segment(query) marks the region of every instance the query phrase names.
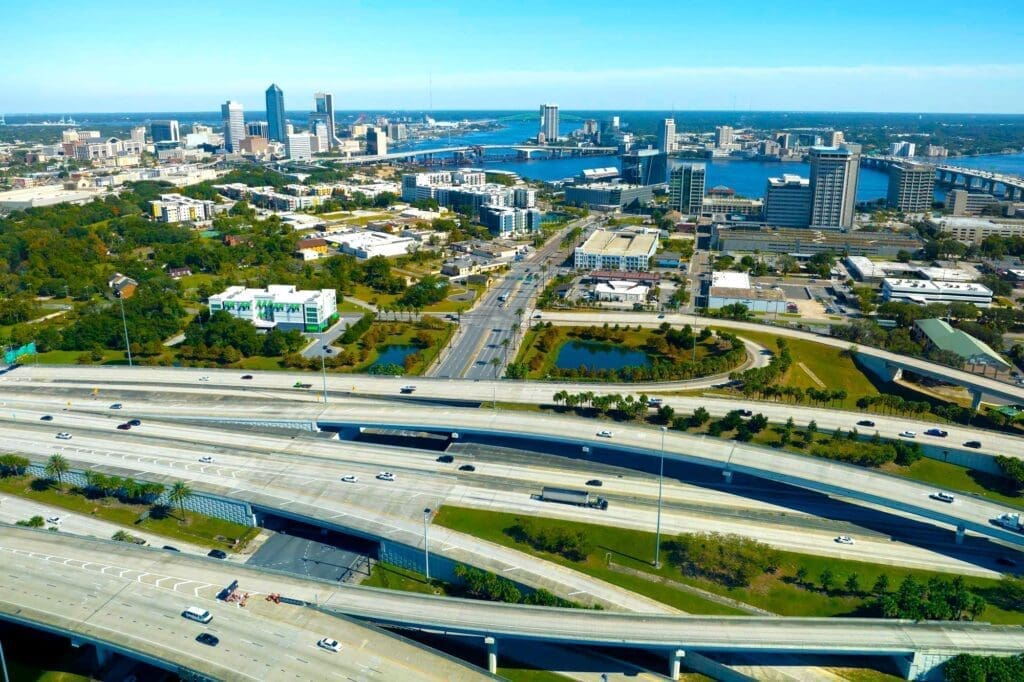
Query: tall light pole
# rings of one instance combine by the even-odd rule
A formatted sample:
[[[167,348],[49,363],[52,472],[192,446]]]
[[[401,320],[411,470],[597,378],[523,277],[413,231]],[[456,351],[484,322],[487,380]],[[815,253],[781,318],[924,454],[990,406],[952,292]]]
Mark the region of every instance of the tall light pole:
[[[424,550],[425,570],[425,575],[428,582],[429,583],[431,579],[430,574],[428,537],[428,523],[432,512],[431,508],[424,508],[423,513]]]
[[[123,326],[125,339],[127,356],[130,367],[134,366],[130,349],[130,344],[123,301],[123,297],[119,291],[117,296],[120,303]]]
[[[323,399],[325,406],[328,402],[326,368],[325,363],[326,348],[324,348],[325,344],[323,343],[324,339],[324,330],[321,326],[320,335],[321,346],[320,353],[322,370],[323,390]]]
[[[664,459],[665,435],[667,431],[667,426],[661,426],[661,451],[659,459],[659,474],[658,499],[656,529],[655,558],[654,564],[656,569],[661,567],[660,556],[660,530],[661,522],[662,502]]]

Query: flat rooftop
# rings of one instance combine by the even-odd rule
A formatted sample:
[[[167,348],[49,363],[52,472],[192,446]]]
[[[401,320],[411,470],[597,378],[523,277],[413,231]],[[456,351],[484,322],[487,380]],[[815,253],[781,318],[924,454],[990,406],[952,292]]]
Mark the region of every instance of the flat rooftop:
[[[579,250],[588,253],[599,253],[604,256],[650,256],[656,248],[658,243],[658,234],[654,232],[650,233],[624,232],[614,232],[597,229]]]
[[[969,282],[955,282],[909,279],[887,278],[882,281],[885,286],[897,291],[941,294],[942,293],[961,293],[992,296],[992,292],[989,288],[979,283]]]

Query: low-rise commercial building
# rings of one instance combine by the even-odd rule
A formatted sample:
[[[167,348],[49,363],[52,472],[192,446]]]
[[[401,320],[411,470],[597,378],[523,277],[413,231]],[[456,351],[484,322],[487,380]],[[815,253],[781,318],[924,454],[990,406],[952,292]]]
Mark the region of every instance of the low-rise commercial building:
[[[329,246],[327,240],[320,238],[301,239],[296,245],[296,255],[301,259],[305,261],[318,259],[327,256],[329,252]]]
[[[599,210],[616,210],[626,208],[639,208],[648,204],[653,199],[653,191],[652,186],[647,186],[619,183],[594,183],[590,184],[566,186],[565,191],[565,203],[578,207],[584,207]]]
[[[649,269],[650,261],[658,247],[658,232],[636,231],[616,231],[596,230],[583,245],[575,249],[574,267],[578,269],[595,270],[599,269],[644,271]]]
[[[786,301],[784,293],[780,289],[774,288],[765,289],[758,287],[752,287],[748,273],[725,271],[712,273],[712,279],[708,293],[708,309],[719,309],[727,305],[742,304],[750,311],[759,312],[775,313],[786,312]]]
[[[236,317],[250,322],[260,329],[280,328],[284,330],[297,329],[307,332],[321,332],[337,319],[336,293],[334,289],[310,290],[298,290],[293,285],[271,285],[264,289],[249,288],[242,286],[233,286],[218,294],[210,297],[208,302],[211,312],[224,311]]]
[[[712,241],[715,248],[727,253],[769,253],[790,254],[798,258],[807,258],[816,253],[827,252],[888,258],[894,258],[903,250],[915,255],[923,247],[923,242],[917,234],[886,232],[842,232],[784,228],[750,228],[717,224],[712,226]]]
[[[973,192],[963,189],[952,189],[946,195],[944,205],[947,210],[951,212],[953,216],[977,216],[987,207],[998,203],[998,199],[991,194],[980,192]]]
[[[489,229],[492,235],[504,238],[528,235],[538,233],[541,229],[542,215],[540,211],[534,208],[526,209],[501,206],[484,205],[479,208],[481,222]]]
[[[980,244],[987,236],[1014,237],[1024,236],[1024,220],[1018,220],[995,218],[945,216],[937,218],[930,218],[927,222],[941,233],[958,241],[970,244]]]
[[[367,259],[379,256],[389,257],[403,255],[416,247],[417,243],[415,239],[397,236],[388,233],[365,230],[326,235],[323,239],[337,244],[342,252],[353,255],[360,259]]]
[[[706,216],[733,216],[756,217],[762,215],[764,208],[764,202],[759,199],[753,199],[738,197],[725,197],[708,195],[703,199],[700,214]]]
[[[150,201],[152,215],[157,221],[166,223],[187,222],[196,223],[212,220],[215,206],[213,201],[196,199],[178,194],[161,194],[159,200]]]
[[[650,290],[648,286],[634,282],[619,280],[614,280],[606,282],[599,282],[593,287],[594,299],[598,301],[633,304],[641,304],[646,302]]]
[[[980,308],[991,307],[993,293],[989,288],[979,283],[946,282],[926,280],[885,278],[882,282],[882,293],[884,301],[892,301],[914,303],[924,305],[932,303],[971,303]]]
[[[921,319],[914,322],[914,336],[924,342],[926,351],[932,348],[952,353],[960,357],[965,364],[991,366],[1004,371],[1012,369],[1011,365],[989,346],[970,334],[954,328],[942,319]]]

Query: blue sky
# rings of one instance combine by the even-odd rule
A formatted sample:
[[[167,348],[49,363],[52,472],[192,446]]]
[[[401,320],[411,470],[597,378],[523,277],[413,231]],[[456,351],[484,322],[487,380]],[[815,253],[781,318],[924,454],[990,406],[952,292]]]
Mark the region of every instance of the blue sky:
[[[0,52],[0,112],[212,110],[229,97],[254,110],[263,108],[263,91],[271,81],[283,87],[288,109],[307,109],[317,88],[334,92],[337,109],[440,109],[533,109],[539,102],[554,101],[566,109],[722,109],[1024,113],[1024,14],[1015,2],[976,3],[944,0],[748,1],[631,0],[554,3],[534,0],[363,0],[279,0],[142,2],[138,0],[0,0],[0,23],[4,26]]]

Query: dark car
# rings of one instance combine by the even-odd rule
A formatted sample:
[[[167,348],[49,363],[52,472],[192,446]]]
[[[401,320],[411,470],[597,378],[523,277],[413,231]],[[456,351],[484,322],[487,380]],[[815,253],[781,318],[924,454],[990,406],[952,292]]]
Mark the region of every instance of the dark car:
[[[242,380],[251,380],[253,379],[253,375],[249,374],[246,374],[241,377]]]
[[[116,429],[121,430],[129,430],[132,428],[130,424],[126,423],[124,423],[117,425]]]
[[[982,445],[980,441],[968,441],[963,443],[964,446],[975,449],[981,448]]]
[[[142,422],[138,419],[131,419],[126,423],[134,427],[140,426]]]
[[[462,471],[471,472],[475,471],[475,466],[470,464],[464,464],[459,467],[459,471]]]
[[[217,646],[219,643],[219,638],[214,635],[210,633],[204,632],[196,637],[196,641],[203,644],[213,647]]]
[[[925,435],[940,437],[944,437],[948,436],[948,432],[944,430],[936,428],[931,428],[925,431]]]
[[[110,409],[117,410],[119,410],[123,407],[121,403],[115,403],[111,405],[110,404]]]
[[[162,549],[170,551],[179,552],[181,551],[177,548],[173,546],[167,545],[163,546]]]
[[[226,559],[228,555],[224,551],[217,549],[212,549],[206,556],[219,559]]]
[[[436,461],[442,463],[451,463],[454,461],[454,457],[449,454],[445,454],[437,457]]]
[[[742,417],[751,417],[753,414],[751,410],[747,409],[739,409],[741,410],[737,410],[738,414]]]
[[[1005,566],[1009,566],[1013,567],[1018,565],[1017,561],[1011,558],[1005,556],[1001,556],[996,559],[997,564]]]
[[[603,483],[600,479],[591,479],[586,482],[587,487],[588,486],[596,487],[600,487],[604,484]]]
[[[875,427],[875,423],[871,420],[861,420],[857,422],[857,426],[871,427]]]
[[[50,415],[44,415],[40,417],[40,420],[45,421],[52,421],[54,416]]]

